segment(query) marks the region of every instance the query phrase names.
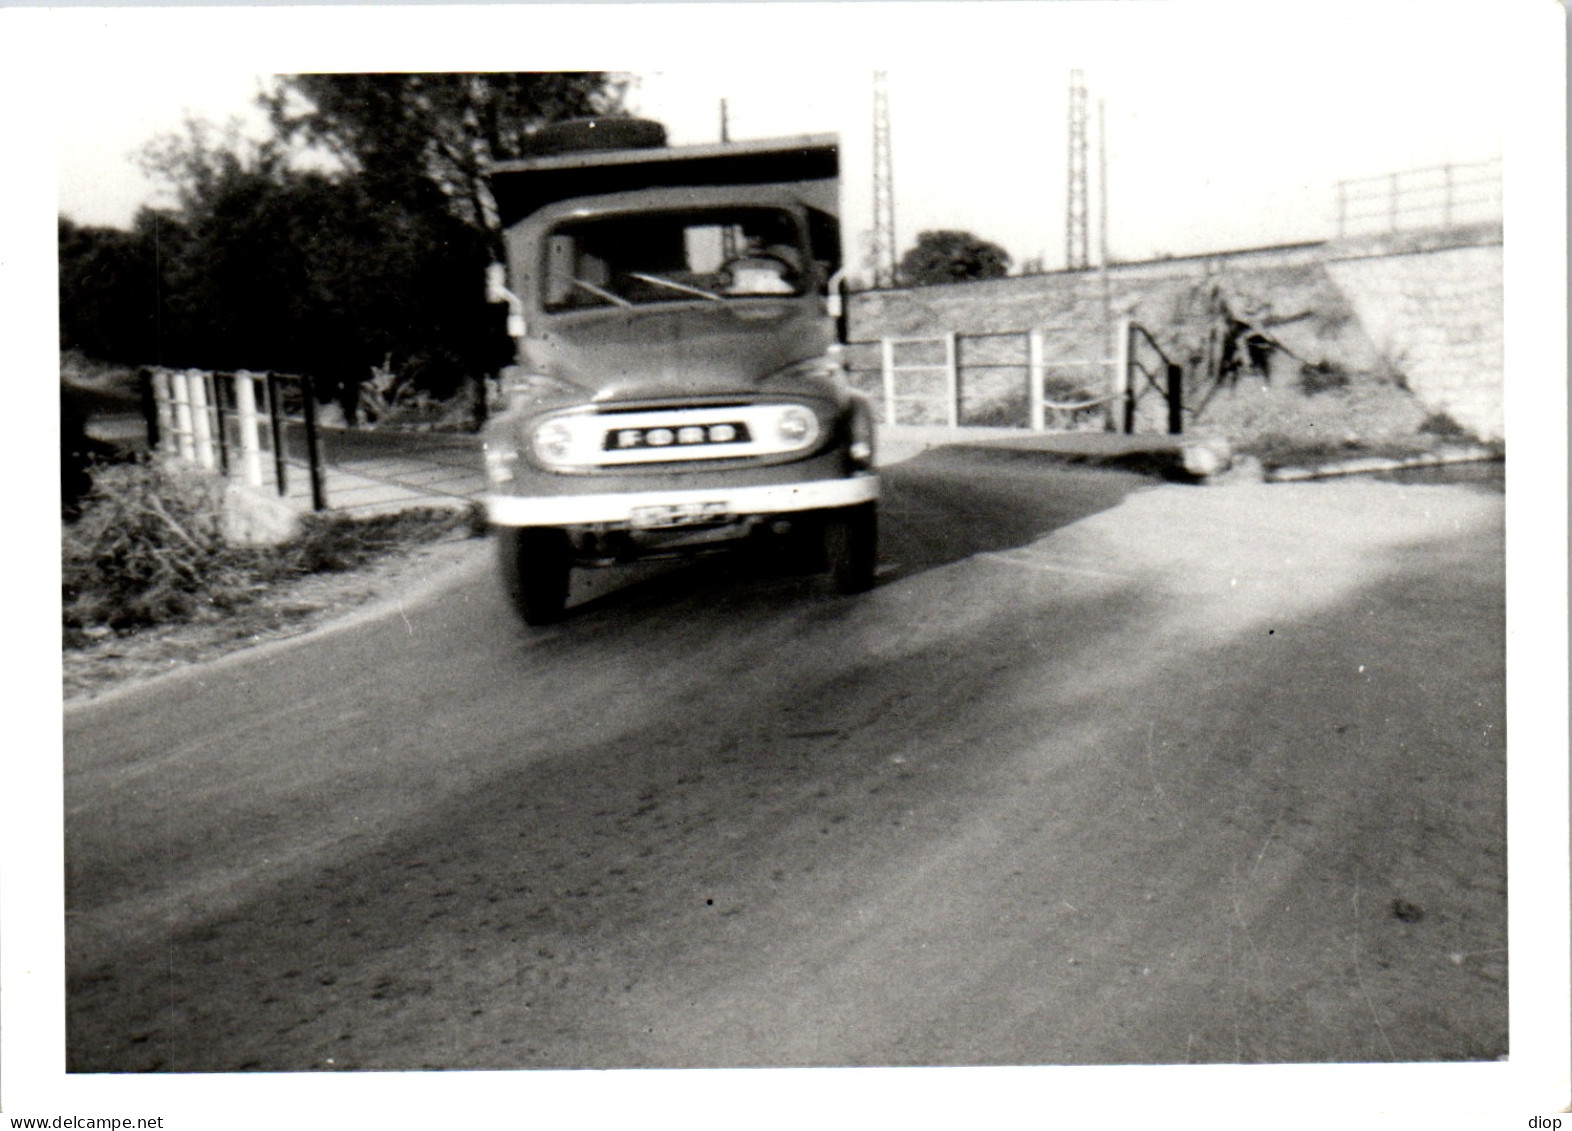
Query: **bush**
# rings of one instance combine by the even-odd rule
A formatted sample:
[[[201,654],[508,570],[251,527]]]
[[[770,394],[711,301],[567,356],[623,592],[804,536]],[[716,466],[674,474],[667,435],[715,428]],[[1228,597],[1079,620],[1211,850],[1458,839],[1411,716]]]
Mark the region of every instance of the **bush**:
[[[1300,375],[1300,385],[1305,395],[1314,395],[1330,391],[1348,388],[1353,383],[1350,374],[1337,362],[1323,362],[1304,366]]]
[[[258,551],[233,549],[225,542],[220,529],[222,483],[210,476],[145,460],[130,464],[98,468],[76,523],[62,527],[62,593],[66,628],[82,628],[100,624],[119,629],[189,618],[205,607],[229,608],[246,599],[253,584],[252,567]]]
[[[294,576],[350,570],[405,547],[438,539],[460,528],[476,533],[470,514],[444,509],[424,508],[359,518],[328,514],[305,515],[298,538],[268,554],[267,572],[270,577]]]
[[[1430,435],[1445,439],[1473,439],[1472,433],[1443,410],[1429,414],[1416,429],[1421,435]]]
[[[1008,394],[995,397],[979,403],[964,406],[963,424],[970,426],[1007,427],[1024,428],[1029,422],[1029,395],[1023,390],[1017,390]]]
[[[98,469],[78,521],[62,527],[62,576],[63,620],[68,647],[84,642],[83,630],[104,626],[119,631],[225,615],[261,598],[278,583],[298,576],[354,569],[389,553],[475,527],[473,515],[442,509],[418,509],[366,518],[329,514],[305,516],[299,536],[286,544],[270,548],[232,547],[221,535],[223,481],[199,471],[147,461]]]

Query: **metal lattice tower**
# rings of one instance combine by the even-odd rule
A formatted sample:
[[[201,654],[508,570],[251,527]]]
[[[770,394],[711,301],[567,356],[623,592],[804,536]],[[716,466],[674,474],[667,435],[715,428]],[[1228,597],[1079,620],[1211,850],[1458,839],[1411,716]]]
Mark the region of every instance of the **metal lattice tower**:
[[[721,240],[721,262],[728,262],[738,255],[738,241],[735,226],[728,225],[722,229]],[[720,143],[725,144],[730,143],[729,113],[727,99],[721,98],[719,106],[719,127]]]
[[[870,253],[876,289],[895,285],[897,250],[895,228],[889,105],[886,71],[875,71],[873,82],[873,228]]]
[[[1066,200],[1066,265],[1068,269],[1080,269],[1089,266],[1087,95],[1083,72],[1075,68],[1070,76],[1068,127],[1067,195]]]

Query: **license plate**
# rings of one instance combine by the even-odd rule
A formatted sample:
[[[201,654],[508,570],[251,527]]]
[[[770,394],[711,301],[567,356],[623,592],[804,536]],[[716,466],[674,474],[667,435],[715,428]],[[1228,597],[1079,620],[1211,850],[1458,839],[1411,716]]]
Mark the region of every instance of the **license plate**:
[[[643,506],[634,508],[631,515],[631,524],[639,529],[656,529],[726,522],[731,518],[729,504],[719,501]]]

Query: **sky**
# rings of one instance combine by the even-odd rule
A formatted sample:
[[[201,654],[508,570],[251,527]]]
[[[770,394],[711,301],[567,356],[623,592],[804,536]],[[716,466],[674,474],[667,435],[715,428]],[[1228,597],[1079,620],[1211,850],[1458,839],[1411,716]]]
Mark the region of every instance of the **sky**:
[[[1095,262],[1101,238],[1098,123],[1106,127],[1108,248],[1115,261],[1199,253],[1323,238],[1333,233],[1337,181],[1502,158],[1504,126],[1513,112],[1513,31],[1498,8],[1477,4],[1302,6],[1258,2],[1248,7],[1222,3],[1070,3],[863,5],[694,5],[640,51],[611,39],[604,56],[544,64],[625,71],[636,76],[629,108],[665,123],[674,145],[718,141],[721,99],[725,99],[733,139],[835,132],[842,144],[843,208],[850,256],[861,257],[872,225],[872,72],[887,70],[897,245],[905,250],[923,230],[959,227],[1002,245],[1018,264],[1035,258],[1051,270],[1065,264],[1068,88],[1072,69],[1082,70],[1089,100],[1090,251]],[[149,139],[181,128],[184,118],[260,123],[253,99],[268,73],[297,69],[523,69],[527,55],[499,66],[489,51],[428,50],[405,35],[380,51],[306,52],[270,24],[267,35],[234,52],[175,57],[175,65],[139,66],[127,77],[123,53],[88,73],[77,67],[58,74],[59,210],[80,223],[126,226],[139,205],[161,200],[133,157]],[[694,51],[687,38],[703,26],[745,49]],[[573,9],[605,36],[602,5]]]

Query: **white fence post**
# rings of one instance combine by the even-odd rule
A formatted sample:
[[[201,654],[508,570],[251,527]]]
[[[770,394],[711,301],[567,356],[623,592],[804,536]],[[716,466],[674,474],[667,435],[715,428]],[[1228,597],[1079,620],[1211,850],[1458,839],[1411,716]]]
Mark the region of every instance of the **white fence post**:
[[[171,375],[175,425],[174,432],[176,441],[175,452],[182,461],[194,462],[194,451],[189,383],[189,374],[185,372],[176,372]]]
[[[239,432],[240,466],[243,483],[259,488],[262,484],[262,473],[259,436],[259,426],[254,383],[257,378],[248,371],[240,371],[234,375],[236,408]]]
[[[188,373],[188,391],[191,403],[193,442],[197,462],[204,470],[214,470],[217,464],[211,418],[209,414],[210,398],[208,394],[210,375],[204,372],[193,370]]]
[[[894,342],[890,337],[883,337],[881,341],[881,363],[885,408],[885,424],[892,425],[897,424],[896,411],[896,397],[894,363]]]
[[[159,447],[167,456],[175,453],[174,417],[171,401],[171,394],[170,374],[164,369],[156,369],[151,372],[159,435]]]
[[[1130,363],[1131,319],[1125,318],[1118,321],[1116,331],[1117,336],[1113,346],[1114,371],[1112,375],[1111,397],[1108,407],[1107,431],[1118,432],[1122,430],[1121,418],[1124,413],[1130,387]]]
[[[1028,334],[1029,425],[1032,431],[1041,432],[1046,428],[1045,405],[1046,392],[1045,351],[1044,335],[1041,329],[1032,329]]]
[[[950,427],[954,428],[959,426],[960,410],[960,387],[958,367],[958,334],[952,330],[944,336],[947,415],[947,420]]]

